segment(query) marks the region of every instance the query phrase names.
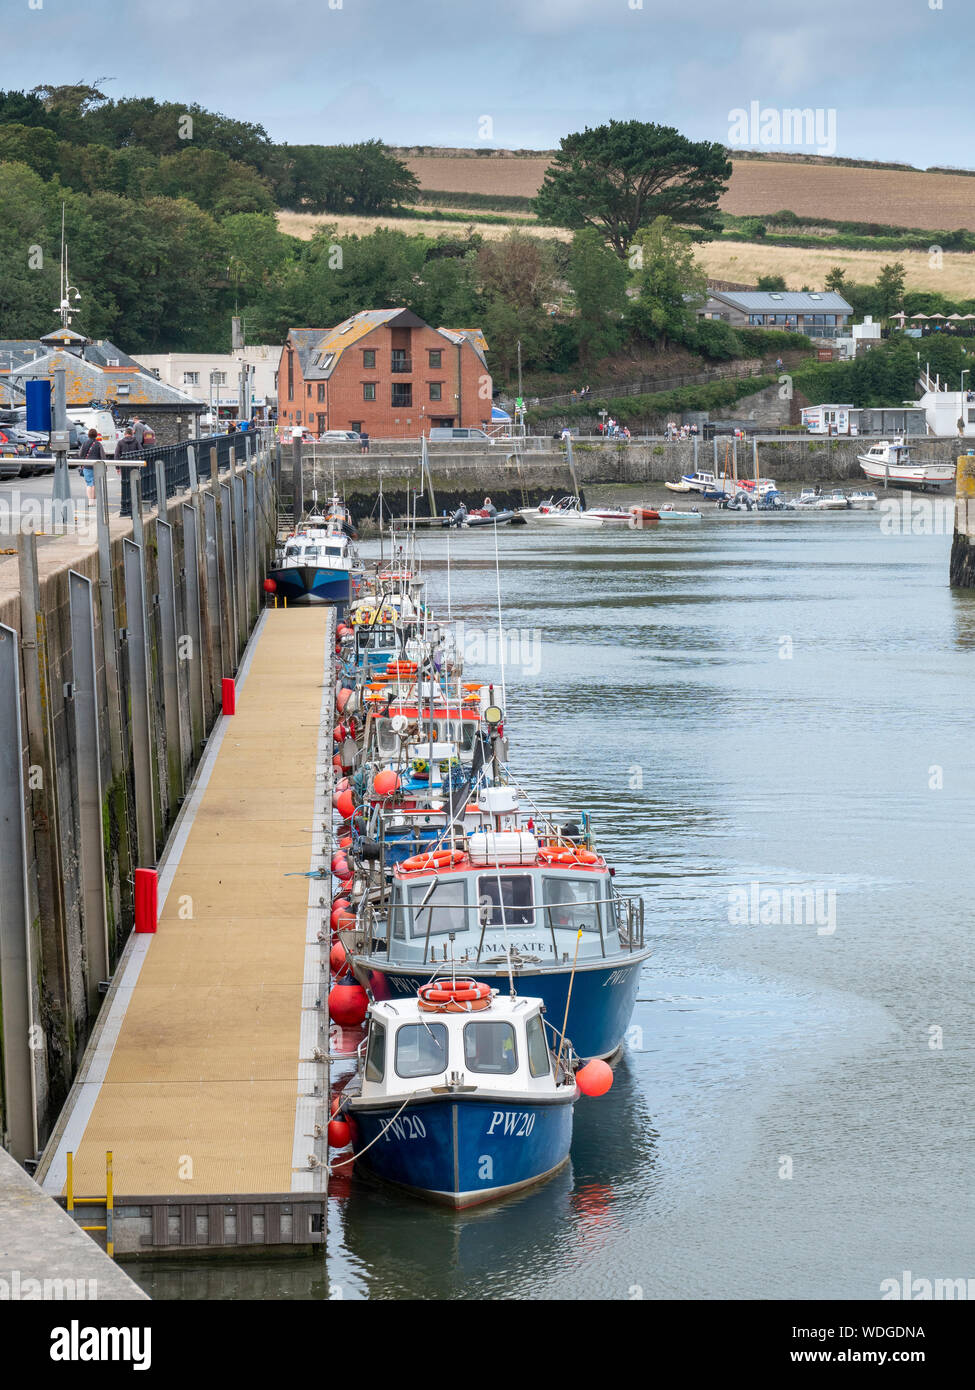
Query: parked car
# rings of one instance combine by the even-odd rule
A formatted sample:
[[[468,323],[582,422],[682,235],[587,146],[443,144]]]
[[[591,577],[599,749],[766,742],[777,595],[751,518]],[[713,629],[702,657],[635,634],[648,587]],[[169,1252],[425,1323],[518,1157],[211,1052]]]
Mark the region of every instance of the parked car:
[[[351,430],[327,430],[318,436],[318,442],[359,442],[361,436],[358,432]]]

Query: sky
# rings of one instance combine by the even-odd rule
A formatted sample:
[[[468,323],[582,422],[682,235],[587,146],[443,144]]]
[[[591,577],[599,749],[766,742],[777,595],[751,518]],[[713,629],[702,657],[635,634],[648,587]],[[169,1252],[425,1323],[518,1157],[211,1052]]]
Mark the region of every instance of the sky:
[[[4,0],[0,9],[0,86],[10,89],[100,79],[107,96],[144,95],[203,106],[262,124],[275,142],[331,144],[378,137],[389,144],[552,149],[566,133],[616,117],[674,125],[687,136],[754,148],[974,168],[971,0],[508,0],[76,0]],[[778,113],[797,107],[819,113],[818,131],[782,132]]]

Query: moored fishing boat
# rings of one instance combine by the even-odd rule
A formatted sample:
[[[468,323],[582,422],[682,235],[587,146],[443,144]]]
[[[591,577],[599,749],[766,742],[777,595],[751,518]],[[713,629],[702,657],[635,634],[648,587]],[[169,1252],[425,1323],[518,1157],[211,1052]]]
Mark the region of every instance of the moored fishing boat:
[[[619,1049],[633,1009],[642,963],[650,953],[643,940],[643,902],[617,893],[606,860],[595,850],[587,816],[582,813],[560,819],[521,811],[518,788],[510,784],[482,786],[432,849],[394,864],[387,893],[384,875],[343,941],[351,953],[355,975],[376,999],[414,995],[449,954],[460,970],[491,986],[513,981],[519,991],[542,997],[551,1023],[568,1036],[580,1057],[607,1057]]]
[[[357,595],[362,572],[355,546],[356,532],[347,509],[337,497],[333,497],[326,514],[315,505],[286,537],[275,564],[267,573],[269,592],[291,602],[328,603],[343,610]]]
[[[576,1088],[566,1048],[552,1050],[540,998],[521,995],[501,996],[487,985],[452,976],[423,985],[412,997],[374,1003],[370,1008],[368,1037],[358,1075],[344,1093],[340,1113],[348,1118],[357,1167],[432,1201],[460,1208],[492,1200],[541,1181],[555,1172],[569,1159]]]

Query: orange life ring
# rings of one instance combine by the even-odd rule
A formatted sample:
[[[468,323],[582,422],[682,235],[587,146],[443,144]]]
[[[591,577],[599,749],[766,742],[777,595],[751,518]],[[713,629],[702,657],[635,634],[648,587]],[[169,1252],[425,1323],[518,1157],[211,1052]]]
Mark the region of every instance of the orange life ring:
[[[576,862],[576,856],[574,851],[556,846],[543,846],[538,849],[538,857],[541,862],[553,864],[570,864]]]
[[[591,865],[599,862],[599,855],[589,850],[582,848],[575,850],[575,857],[580,864],[584,864]]]
[[[419,1006],[422,1010],[437,1012],[467,1012],[478,1011],[488,1008],[491,1002],[492,990],[486,983],[465,979],[451,983],[444,981],[436,981],[420,987],[418,991]]]
[[[452,849],[416,855],[401,862],[400,868],[408,872],[445,867],[463,861],[466,856],[464,851],[457,849]]]

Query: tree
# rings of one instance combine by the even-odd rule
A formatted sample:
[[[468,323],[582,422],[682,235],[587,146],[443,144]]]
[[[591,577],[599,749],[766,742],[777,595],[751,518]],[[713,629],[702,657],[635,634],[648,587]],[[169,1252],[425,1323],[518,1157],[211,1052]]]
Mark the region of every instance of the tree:
[[[786,291],[787,287],[784,277],[780,275],[766,275],[758,277],[756,288],[760,291]]]
[[[51,329],[52,308],[58,303],[59,247],[58,239],[60,206],[56,196],[56,186],[46,183],[23,163],[0,163],[0,207],[4,208],[0,222],[0,321],[5,338],[32,338]]]
[[[536,214],[543,220],[569,228],[596,227],[624,260],[637,232],[662,216],[697,229],[697,240],[717,230],[718,199],[726,189],[732,172],[725,148],[719,143],[690,141],[673,128],[643,122],[611,120],[608,124],[564,137],[534,202]]]
[[[380,213],[392,210],[399,204],[416,202],[420,185],[415,175],[377,139],[353,145],[337,146],[295,146],[282,148],[286,158],[286,172],[282,176],[279,197],[287,206],[311,212],[339,212]]]
[[[222,219],[221,226],[231,279],[240,293],[246,296],[255,295],[276,283],[285,265],[295,258],[299,245],[296,239],[280,232],[275,216],[250,212],[230,215]]]
[[[693,333],[695,323],[694,300],[703,301],[706,293],[706,276],[694,260],[691,237],[662,216],[636,237],[629,264],[636,270],[637,299],[629,306],[627,319],[636,332],[651,342],[688,339]]]
[[[175,154],[161,157],[157,171],[149,176],[149,185],[152,191],[167,197],[185,197],[216,216],[252,212],[273,212],[274,204],[268,184],[254,169],[212,149],[188,147]]]
[[[880,312],[884,317],[888,316],[900,305],[904,295],[905,283],[905,269],[902,263],[898,262],[882,266],[876,284],[881,307]]]
[[[842,266],[833,266],[825,278],[824,288],[828,291],[844,294],[846,289],[846,272]]]
[[[606,243],[595,228],[585,228],[575,232],[569,257],[568,279],[575,296],[576,322],[576,335],[580,360],[584,366],[590,366],[595,360],[612,354],[621,344],[623,333],[621,320],[626,306],[626,266]]]
[[[53,131],[36,126],[9,123],[0,125],[0,162],[20,162],[26,164],[44,179],[49,179],[57,172],[59,161],[59,150],[57,138]]]

